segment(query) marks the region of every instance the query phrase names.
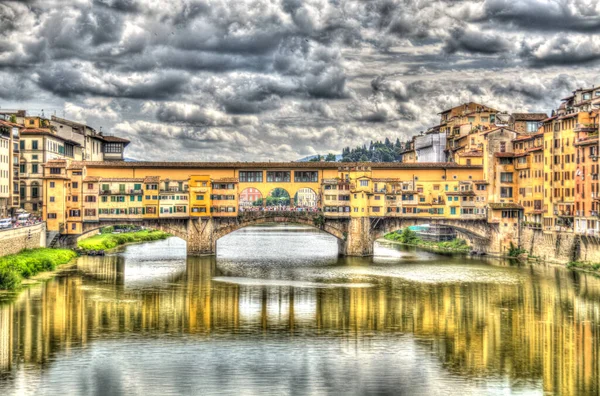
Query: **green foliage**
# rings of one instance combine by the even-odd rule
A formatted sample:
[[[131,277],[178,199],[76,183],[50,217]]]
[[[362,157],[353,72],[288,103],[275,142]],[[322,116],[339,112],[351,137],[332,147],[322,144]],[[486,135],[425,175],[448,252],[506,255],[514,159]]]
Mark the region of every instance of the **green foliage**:
[[[114,227],[112,226],[108,226],[110,227],[105,227],[100,230],[100,233],[103,234],[110,234],[114,232]]]
[[[59,249],[42,248],[38,249],[26,249],[17,254],[5,256],[0,258],[0,289],[13,290],[19,287],[23,278],[28,278],[40,272],[53,270],[59,265],[67,263],[78,255],[71,250],[65,249]]]
[[[384,236],[385,239],[395,241],[406,244],[421,246],[435,249],[450,250],[465,252],[469,252],[470,248],[465,240],[459,238],[449,241],[436,242],[426,241],[418,237],[416,233],[408,228],[406,228],[399,232],[398,231],[389,233]]]
[[[384,142],[378,141],[375,142],[371,141],[369,147],[365,145],[354,148],[347,147],[343,149],[341,162],[391,162],[400,161],[402,149],[402,145],[398,139],[397,139],[395,144],[391,142],[387,137]]]
[[[157,230],[153,231],[145,230],[143,231],[131,232],[116,234],[110,234],[102,233],[78,242],[78,247],[84,250],[108,250],[127,243],[152,241],[164,239],[170,236],[170,234]]]
[[[511,241],[510,244],[508,255],[510,257],[517,257],[528,252],[524,249],[514,245]]]
[[[325,219],[323,215],[322,214],[318,214],[313,220],[313,223],[316,227],[321,228],[325,225]]]
[[[328,162],[335,162],[336,160],[336,155],[332,153],[328,153],[326,157],[325,156],[325,161]]]
[[[10,117],[10,122],[15,123],[17,123],[17,118],[15,114],[11,114]]]
[[[600,263],[594,263],[579,261],[572,261],[567,264],[567,268],[572,269],[578,268],[583,269],[590,269],[596,271],[600,270]]]

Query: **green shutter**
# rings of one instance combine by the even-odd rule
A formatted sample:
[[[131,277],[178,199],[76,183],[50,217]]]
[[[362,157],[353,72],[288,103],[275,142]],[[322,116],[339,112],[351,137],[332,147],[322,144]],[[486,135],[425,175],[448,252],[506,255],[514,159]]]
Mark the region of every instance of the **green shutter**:
[[[133,202],[135,200],[135,196],[131,195],[130,198],[130,202]]]

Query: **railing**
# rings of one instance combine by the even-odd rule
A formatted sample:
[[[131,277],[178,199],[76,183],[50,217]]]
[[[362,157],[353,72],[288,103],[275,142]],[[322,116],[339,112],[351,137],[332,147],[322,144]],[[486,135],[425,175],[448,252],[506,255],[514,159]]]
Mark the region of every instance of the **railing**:
[[[108,190],[102,190],[100,191],[100,195],[141,195],[143,194],[143,190],[139,189],[119,190],[110,189]]]

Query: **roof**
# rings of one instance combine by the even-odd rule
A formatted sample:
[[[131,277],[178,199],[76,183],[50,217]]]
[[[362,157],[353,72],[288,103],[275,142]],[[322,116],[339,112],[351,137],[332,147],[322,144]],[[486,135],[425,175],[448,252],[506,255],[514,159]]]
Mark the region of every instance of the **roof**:
[[[3,120],[0,120],[0,125],[2,125],[10,127],[14,127],[23,129],[25,127],[19,124],[18,124]]]
[[[146,176],[144,179],[144,183],[156,183],[160,182],[160,177],[158,176]]]
[[[67,169],[72,170],[79,170],[83,169],[83,165],[82,167],[80,163],[73,164],[73,162],[71,165],[67,167]]]
[[[575,145],[577,146],[594,144],[598,144],[598,136],[594,136],[596,137],[590,137],[585,139],[581,139],[576,142]]]
[[[55,160],[51,160],[47,161],[46,166],[49,167],[66,167],[67,165],[67,161],[62,159],[53,159]]]
[[[101,178],[97,176],[86,176],[83,181],[86,182],[98,182]]]
[[[74,146],[81,146],[81,144],[77,142],[60,136],[52,132],[48,129],[32,128],[26,128],[20,131],[20,135],[30,135],[39,136],[41,135],[46,136],[50,136],[57,139],[61,140]]]
[[[511,158],[515,157],[516,154],[511,152],[496,152],[498,153],[494,153],[494,156],[498,158]]]
[[[482,157],[483,155],[482,151],[470,151],[468,152],[459,153],[457,154],[461,157]]]
[[[92,130],[93,131],[95,131],[94,128],[82,123],[80,123],[62,118],[52,115],[50,120],[61,124],[67,125],[73,128],[88,128]]]
[[[127,139],[122,138],[115,136],[97,135],[96,137],[105,141],[105,142],[112,143],[123,143],[126,145],[130,143],[131,142]]]
[[[500,130],[506,130],[510,132],[516,133],[518,136],[519,134],[520,133],[509,128],[503,127],[498,127],[496,128],[495,128],[482,132],[482,135],[487,135],[490,133]]]
[[[545,119],[548,117],[546,113],[513,113],[512,116],[515,121],[540,121]]]
[[[539,133],[531,134],[527,135],[518,137],[512,140],[513,142],[520,141],[524,141],[533,139],[537,137],[541,137],[543,136],[543,132],[537,132]]]
[[[489,203],[488,205],[491,209],[495,210],[508,209],[516,209],[523,210],[523,206],[520,205],[515,203]]]
[[[384,162],[380,163],[364,162],[347,162],[343,163],[337,162],[163,162],[141,161],[128,162],[124,161],[82,161],[83,165],[89,168],[120,168],[139,169],[143,168],[198,169],[252,169],[256,170],[265,169],[310,169],[314,170],[325,169],[337,169],[340,167],[354,167],[358,166],[369,167],[373,169],[482,169],[482,165],[462,165],[452,162],[434,163],[436,162],[414,163]]]
[[[239,182],[239,179],[237,178],[231,177],[228,177],[224,178],[216,179],[212,180],[212,182],[216,182],[231,183],[235,183]]]

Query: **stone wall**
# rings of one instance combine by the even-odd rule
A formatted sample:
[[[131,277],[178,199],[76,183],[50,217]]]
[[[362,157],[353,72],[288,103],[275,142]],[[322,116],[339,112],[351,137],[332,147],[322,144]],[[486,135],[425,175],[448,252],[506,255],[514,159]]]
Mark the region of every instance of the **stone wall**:
[[[18,253],[20,251],[27,248],[38,248],[46,246],[46,233],[45,222],[32,226],[6,230],[0,230],[0,256]]]
[[[560,263],[567,263],[571,261],[585,261],[597,263],[600,262],[600,237],[577,235],[569,233],[548,233],[544,234],[541,230],[535,230],[524,227],[521,232],[521,246],[529,252],[529,254],[538,257],[544,261]]]

